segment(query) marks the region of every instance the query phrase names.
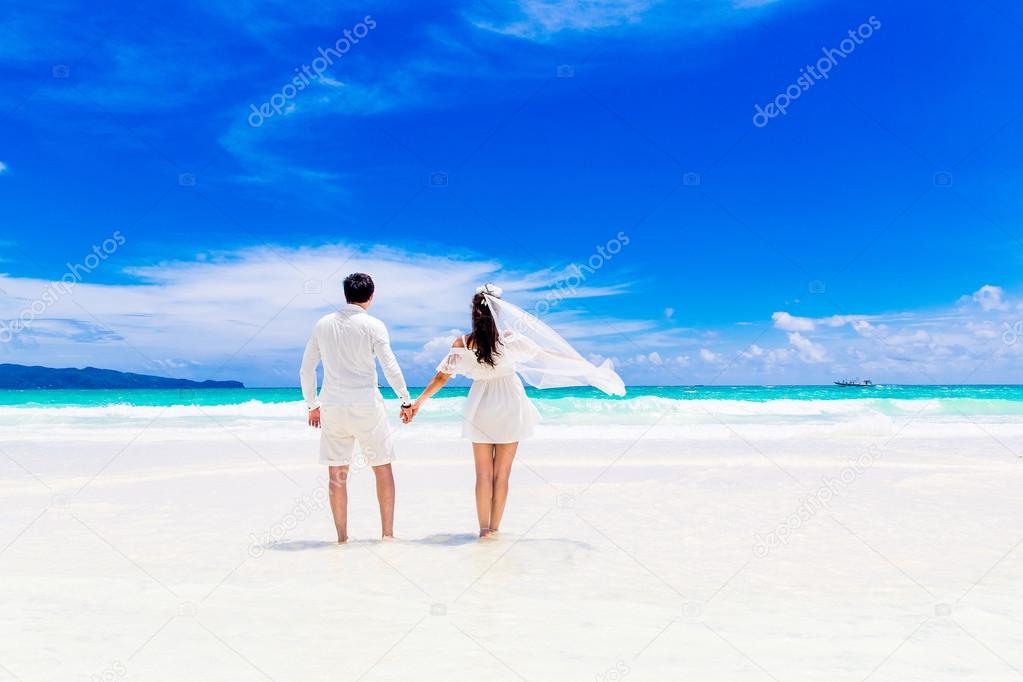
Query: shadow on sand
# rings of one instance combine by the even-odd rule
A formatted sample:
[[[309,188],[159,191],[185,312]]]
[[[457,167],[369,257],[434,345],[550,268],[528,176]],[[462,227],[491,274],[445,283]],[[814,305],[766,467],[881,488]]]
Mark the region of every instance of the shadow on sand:
[[[506,545],[514,543],[531,544],[538,544],[542,543],[549,544],[568,545],[578,549],[591,550],[595,548],[591,545],[577,540],[562,538],[526,538],[512,534],[503,534],[491,540],[481,541],[476,534],[466,533],[468,534],[436,534],[416,539],[412,539],[405,541],[412,544],[420,544],[436,546],[458,546],[470,544],[479,544],[483,546],[492,545]]]
[[[417,544],[442,547],[452,547],[472,544],[489,545],[506,545],[510,543],[536,544],[541,543],[550,543],[571,546],[578,549],[593,550],[594,546],[581,541],[564,538],[524,538],[514,535],[504,535],[489,541],[481,542],[477,535],[471,533],[459,534],[442,533],[409,540],[397,539],[397,544]],[[262,546],[266,550],[294,552],[299,551],[316,550],[339,546],[337,542],[320,540],[286,540]],[[359,540],[351,540],[343,546],[362,546],[386,544],[379,540],[363,539]]]
[[[459,546],[479,542],[478,536],[470,533],[464,534],[436,534],[416,539],[408,540],[409,543],[430,545],[437,546]]]
[[[576,549],[593,550],[593,546],[582,541],[566,538],[534,538],[524,537],[514,534],[502,534],[490,540],[481,541],[476,534],[467,533],[465,534],[435,534],[420,538],[405,540],[404,543],[438,546],[458,546],[470,544],[505,546],[512,544],[547,544],[565,546],[569,546]]]
[[[294,552],[299,551],[323,549],[332,547],[335,548],[345,546],[378,544],[380,541],[372,540],[350,540],[344,545],[340,545],[335,541],[311,540],[287,540],[264,545],[261,547],[266,550]]]

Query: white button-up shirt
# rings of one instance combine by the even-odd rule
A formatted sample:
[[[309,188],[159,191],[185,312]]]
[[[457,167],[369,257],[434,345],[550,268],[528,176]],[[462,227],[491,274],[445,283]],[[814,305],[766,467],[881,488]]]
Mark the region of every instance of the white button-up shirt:
[[[303,396],[310,411],[323,404],[348,405],[375,401],[379,395],[377,371],[374,359],[378,359],[389,384],[404,404],[411,402],[406,383],[390,345],[388,332],[383,322],[367,313],[362,307],[354,304],[347,304],[337,312],[326,315],[317,322],[304,352],[300,375]],[[318,398],[316,368],[322,361],[323,381]]]

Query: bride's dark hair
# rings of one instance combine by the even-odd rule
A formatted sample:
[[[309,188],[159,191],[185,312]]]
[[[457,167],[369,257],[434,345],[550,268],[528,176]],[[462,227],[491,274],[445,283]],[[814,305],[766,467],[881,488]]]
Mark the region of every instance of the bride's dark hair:
[[[471,344],[478,362],[492,367],[495,365],[494,356],[500,354],[497,348],[499,341],[499,333],[491,310],[487,303],[483,293],[479,293],[472,298],[472,332],[468,335],[467,344]]]

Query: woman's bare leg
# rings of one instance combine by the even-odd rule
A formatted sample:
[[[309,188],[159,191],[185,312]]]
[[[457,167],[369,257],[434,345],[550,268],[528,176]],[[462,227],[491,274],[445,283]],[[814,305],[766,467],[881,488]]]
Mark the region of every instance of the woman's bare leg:
[[[490,532],[498,532],[503,515],[508,496],[510,475],[514,458],[517,451],[518,443],[499,444],[495,446],[493,495],[492,500],[492,507],[490,517]]]
[[[476,484],[475,488],[476,502],[480,531],[480,537],[487,537],[490,532],[491,514],[494,485],[494,469],[495,447],[493,444],[477,443],[473,442],[473,448],[476,471]]]
[[[338,543],[345,543],[347,539],[347,505],[348,501],[347,486],[349,467],[345,466],[329,466],[329,494],[331,511],[336,528]]]

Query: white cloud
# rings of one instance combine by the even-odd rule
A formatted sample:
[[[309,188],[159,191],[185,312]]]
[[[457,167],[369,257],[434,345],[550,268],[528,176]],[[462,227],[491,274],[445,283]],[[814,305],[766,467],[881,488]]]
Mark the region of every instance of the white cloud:
[[[418,364],[438,363],[450,349],[455,340],[461,335],[465,333],[465,330],[452,329],[441,335],[436,336],[425,343],[420,350],[413,357]]]
[[[551,270],[527,271],[473,255],[453,256],[378,247],[335,244],[300,248],[264,246],[124,269],[121,284],[93,284],[87,276],[70,297],[60,297],[9,343],[0,343],[0,362],[70,366],[92,365],[194,378],[239,378],[255,385],[295,385],[299,354],[314,320],[342,303],[340,280],[349,272],[361,270],[373,273],[379,292],[372,311],[388,324],[398,355],[413,384],[429,378],[455,335],[468,330],[468,296],[481,281],[497,281],[510,299],[528,309],[545,296],[558,277]],[[544,318],[584,353],[612,359],[629,384],[827,382],[839,376],[869,376],[878,382],[1023,382],[1023,347],[1021,297],[993,286],[942,307],[924,310],[803,318],[780,312],[751,326],[725,325],[718,329],[684,328],[655,313],[653,319],[619,318],[610,313],[594,314],[565,300]],[[41,297],[49,282],[0,274],[0,321],[8,324]],[[120,253],[100,264],[104,281],[112,281]],[[594,280],[610,292],[628,290]],[[727,376],[716,376],[728,359]]]
[[[773,327],[786,333],[787,348],[771,348],[767,342],[745,346],[736,344],[738,360],[725,379],[748,380],[751,373],[761,380],[822,383],[839,376],[870,376],[876,381],[888,383],[1013,383],[1023,381],[1023,334],[1014,330],[1023,328],[1023,299],[995,285],[986,285],[946,305],[925,309],[870,314],[841,314],[818,318],[800,318],[787,314],[775,314],[772,319]],[[728,341],[725,337],[721,353],[729,352]],[[772,337],[762,334],[766,342]]]
[[[795,348],[799,356],[803,361],[811,363],[818,363],[827,361],[828,357],[827,353],[823,346],[815,343],[802,335],[797,331],[788,333],[789,343]]]
[[[985,285],[973,293],[970,299],[981,307],[982,311],[1003,310],[1009,308],[1003,299],[1005,291],[1000,287],[991,285]]]
[[[773,313],[772,318],[775,328],[786,331],[811,331],[816,327],[813,319],[794,316],[785,311]]]
[[[87,364],[158,373],[174,370],[180,376],[211,378],[240,378],[261,384],[294,385],[301,350],[316,318],[343,304],[340,280],[351,271],[371,272],[379,290],[371,312],[387,322],[399,357],[417,381],[432,371],[455,335],[468,329],[468,301],[479,282],[495,281],[505,289],[506,297],[530,310],[554,281],[483,258],[440,256],[389,248],[338,244],[295,248],[264,246],[208,255],[202,260],[174,261],[122,269],[129,281],[121,284],[93,284],[87,275],[67,296],[59,296],[9,343],[0,344],[0,362],[70,366]],[[593,317],[563,301],[545,319],[585,353],[622,345],[622,339],[652,329],[652,321]],[[47,281],[0,275],[0,321],[9,324],[42,297]],[[119,266],[116,253],[98,266],[107,281]]]
[[[634,356],[630,356],[615,362],[616,366],[628,367],[631,366],[659,366],[665,363],[664,359],[658,352],[654,351],[649,353],[641,353]],[[600,358],[600,362],[594,362],[594,364],[600,364],[603,360],[603,356],[596,355],[595,358]]]
[[[978,297],[999,303],[986,310],[969,295],[940,307],[867,314],[836,314],[815,318],[776,313],[769,322],[762,320],[748,326],[726,325],[713,330],[677,327],[659,316],[646,330],[638,329],[626,335],[607,335],[602,338],[617,351],[626,381],[635,384],[687,383],[828,383],[842,376],[866,376],[883,383],[1023,383],[1023,330],[1023,298],[997,287],[998,294],[988,289]],[[649,354],[656,351],[663,360],[661,366],[650,362]],[[642,327],[641,321],[630,321],[633,326]],[[574,331],[584,333],[583,325]],[[727,365],[724,375],[718,370]]]
[[[545,0],[517,0],[513,2],[498,3],[496,16],[475,19],[473,23],[480,28],[521,38],[538,39],[565,31],[587,31],[637,23],[648,10],[656,4],[656,0],[563,0],[556,2]]]
[[[786,348],[764,348],[754,343],[746,349],[739,352],[739,358],[759,364],[759,369],[764,370],[770,370],[781,364],[788,362],[791,357],[791,351]]]
[[[991,339],[999,337],[1003,331],[994,323],[990,321],[968,321],[966,327],[975,337],[983,339]]]
[[[8,166],[2,161],[0,161],[0,174],[3,174],[7,172],[8,168]]]
[[[832,315],[832,316],[815,320],[817,324],[829,327],[839,327],[848,324],[855,324],[857,321],[866,319],[868,316],[858,315]]]
[[[722,358],[721,355],[705,348],[701,348],[699,351],[700,358],[705,362],[711,364],[715,364],[721,362]]]
[[[906,330],[906,331],[885,337],[885,342],[892,346],[914,346],[927,345],[932,342],[932,335],[923,330]]]
[[[611,30],[626,26],[644,26],[661,30],[678,31],[732,20],[747,14],[744,10],[771,4],[778,0],[635,0],[505,0],[484,4],[482,9],[476,8],[470,16],[472,23],[479,28],[528,40],[545,41],[561,34]]]

